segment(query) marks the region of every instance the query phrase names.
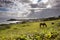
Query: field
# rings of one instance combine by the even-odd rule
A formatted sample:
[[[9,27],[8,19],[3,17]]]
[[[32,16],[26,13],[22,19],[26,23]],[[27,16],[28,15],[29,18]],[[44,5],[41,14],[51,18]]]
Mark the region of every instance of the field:
[[[42,27],[44,26],[40,27],[41,20],[40,22],[29,22],[21,24],[12,24],[6,25],[4,24],[0,25],[0,40],[60,40],[60,18],[59,20],[45,21],[45,22],[47,25],[47,27]],[[52,24],[53,23],[55,24]]]

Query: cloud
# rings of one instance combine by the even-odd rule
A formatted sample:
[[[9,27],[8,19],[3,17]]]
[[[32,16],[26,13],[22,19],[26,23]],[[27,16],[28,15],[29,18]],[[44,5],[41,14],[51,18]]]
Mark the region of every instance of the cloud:
[[[28,3],[31,1],[27,0],[20,0],[16,1],[18,0],[14,1],[15,0],[11,1],[0,1],[2,2],[1,5],[0,3],[1,7],[0,11],[2,12],[6,11],[7,12],[11,12],[9,13],[8,14],[9,15],[12,11],[12,14],[16,13],[17,13],[16,17],[22,17],[26,16],[22,14],[27,13],[29,12],[28,8],[30,8],[30,5]],[[3,14],[6,15],[7,13]],[[10,15],[12,16],[14,15]]]
[[[0,1],[0,7],[1,7],[0,12],[1,12],[0,15],[2,15],[3,17],[27,17],[31,13],[31,10],[29,8],[33,9],[33,8],[46,8],[46,5],[48,5],[47,7],[50,7],[50,5],[48,5],[49,3],[47,2],[47,0],[42,0],[42,1],[41,0],[15,0],[15,1],[14,0],[6,1],[6,2],[5,1]],[[50,3],[52,5],[54,4],[55,5],[54,3],[55,3],[55,1],[52,2],[52,1],[50,0],[51,2]],[[47,4],[43,4],[47,2]],[[42,2],[41,4],[40,2]],[[36,2],[37,4],[35,4]],[[3,14],[1,14],[2,12]],[[42,12],[41,12],[42,13]],[[0,17],[1,17],[1,16]]]
[[[42,1],[45,5],[48,1],[49,0],[41,0],[41,3]]]
[[[25,3],[30,3],[32,1],[28,0],[20,0],[20,2]]]

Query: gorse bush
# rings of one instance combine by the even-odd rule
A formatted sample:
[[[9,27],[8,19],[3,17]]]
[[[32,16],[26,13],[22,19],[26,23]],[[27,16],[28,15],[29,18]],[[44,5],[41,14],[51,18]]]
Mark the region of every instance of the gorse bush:
[[[27,36],[25,35],[20,35],[20,37],[17,37],[16,40],[26,40]]]
[[[59,21],[56,25],[59,27],[60,27],[60,23]]]
[[[6,24],[1,24],[0,26],[0,30],[9,29],[10,27],[10,25]]]
[[[53,33],[51,32],[43,34],[36,33],[36,34],[25,35],[21,35],[20,37],[16,38],[16,40],[29,40],[27,39],[32,40],[44,40],[42,39],[47,40],[49,39],[54,40],[56,37],[57,39],[58,33],[54,32]]]

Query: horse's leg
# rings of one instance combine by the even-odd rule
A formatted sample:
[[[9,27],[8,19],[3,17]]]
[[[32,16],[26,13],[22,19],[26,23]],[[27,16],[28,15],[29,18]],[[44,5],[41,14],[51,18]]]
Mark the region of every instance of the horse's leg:
[[[40,28],[41,27],[44,25],[40,24]]]
[[[41,28],[41,23],[40,26]]]
[[[44,23],[43,26],[44,28]]]
[[[46,23],[45,26],[46,27],[47,27]]]
[[[43,27],[46,27],[45,23],[44,25],[43,23]]]
[[[46,26],[47,28],[47,25]]]

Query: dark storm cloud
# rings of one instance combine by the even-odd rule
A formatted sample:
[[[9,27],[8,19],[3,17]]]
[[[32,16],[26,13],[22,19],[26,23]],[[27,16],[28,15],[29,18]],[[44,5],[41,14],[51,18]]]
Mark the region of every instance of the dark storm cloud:
[[[28,0],[19,0],[23,3],[30,3],[32,1]]]
[[[30,6],[33,8],[35,8],[39,5],[35,4],[30,4]]]
[[[39,3],[41,0],[38,0]]]
[[[2,3],[13,3],[10,1],[0,1]]]
[[[55,3],[56,5],[53,7],[60,7],[60,0],[56,0]]]
[[[28,15],[28,18],[45,18],[52,17],[56,17],[60,15],[60,9],[44,9],[44,10],[36,12],[34,14],[32,11],[30,15]]]

